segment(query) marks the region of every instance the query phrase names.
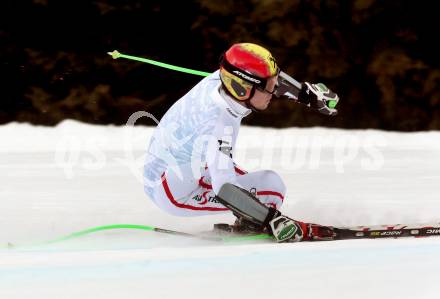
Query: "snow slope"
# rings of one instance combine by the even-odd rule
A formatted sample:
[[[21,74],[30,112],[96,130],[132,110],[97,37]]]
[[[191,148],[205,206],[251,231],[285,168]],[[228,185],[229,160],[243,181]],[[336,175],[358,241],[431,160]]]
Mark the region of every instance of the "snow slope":
[[[13,123],[0,127],[0,228],[0,298],[113,298],[219,298],[240,296],[264,298],[282,295],[297,298],[440,298],[436,285],[440,263],[440,238],[342,241],[292,244],[253,243],[223,244],[175,237],[146,231],[116,230],[99,232],[57,244],[3,249],[6,244],[30,245],[91,227],[117,223],[133,223],[194,232],[209,230],[214,222],[233,222],[230,214],[192,218],[173,217],[156,208],[143,193],[141,181],[143,154],[153,128],[137,127],[91,126],[67,120],[53,129]],[[440,222],[440,132],[394,133],[371,130],[353,131],[320,128],[279,130],[245,127],[241,131],[235,155],[237,162],[247,170],[272,169],[280,173],[289,188],[282,212],[298,219],[332,225],[347,225]]]

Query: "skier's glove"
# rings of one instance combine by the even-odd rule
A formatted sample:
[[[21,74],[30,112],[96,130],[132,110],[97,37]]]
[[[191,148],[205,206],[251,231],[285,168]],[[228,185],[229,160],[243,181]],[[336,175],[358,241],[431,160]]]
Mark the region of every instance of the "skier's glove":
[[[279,242],[300,242],[303,238],[303,231],[300,224],[289,218],[285,216],[281,215],[277,216],[269,222],[269,225],[275,238]]]
[[[298,96],[298,101],[323,114],[333,116],[337,114],[337,110],[335,108],[339,100],[338,95],[327,88],[324,84],[320,83],[315,84],[311,84],[307,82],[303,82],[301,90]]]

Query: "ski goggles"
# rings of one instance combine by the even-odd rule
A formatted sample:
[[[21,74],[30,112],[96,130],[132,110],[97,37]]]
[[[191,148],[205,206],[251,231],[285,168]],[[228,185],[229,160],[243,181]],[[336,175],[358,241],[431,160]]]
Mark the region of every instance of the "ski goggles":
[[[276,95],[277,89],[278,91],[278,85],[279,87],[278,82],[274,87],[273,91],[268,91],[268,90],[264,88],[257,87],[255,88],[262,92],[269,94],[273,96]]]

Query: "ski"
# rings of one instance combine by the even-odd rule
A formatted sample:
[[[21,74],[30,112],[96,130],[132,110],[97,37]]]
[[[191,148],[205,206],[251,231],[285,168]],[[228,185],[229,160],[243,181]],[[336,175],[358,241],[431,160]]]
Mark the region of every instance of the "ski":
[[[352,239],[365,239],[388,238],[413,237],[419,237],[440,236],[440,223],[431,223],[429,224],[403,225],[400,224],[396,225],[366,226],[349,227],[341,228],[334,228],[335,234],[336,234],[335,239],[339,240]]]
[[[311,227],[307,235],[305,236],[303,241],[326,241],[339,240],[362,239],[390,238],[413,237],[419,237],[440,236],[440,223],[431,223],[429,224],[403,225],[399,224],[395,225],[365,226],[343,227],[324,226],[315,224],[307,224]],[[271,235],[267,233],[249,233],[236,231],[235,227],[231,225],[220,223],[222,224],[215,224],[213,231],[218,233],[220,235],[229,236],[230,241],[234,240],[233,236],[241,237],[243,238],[247,236],[249,239],[253,236],[259,236],[260,239],[265,234],[269,239]]]

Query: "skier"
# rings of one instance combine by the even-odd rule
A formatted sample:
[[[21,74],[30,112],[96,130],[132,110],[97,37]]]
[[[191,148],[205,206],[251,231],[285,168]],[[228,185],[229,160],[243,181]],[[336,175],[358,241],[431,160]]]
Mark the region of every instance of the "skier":
[[[195,216],[226,212],[232,210],[237,219],[234,227],[242,231],[266,231],[273,234],[277,242],[306,240],[312,232],[310,225],[289,218],[281,214],[279,210],[285,199],[286,187],[280,175],[271,170],[247,172],[234,163],[233,156],[241,120],[253,111],[263,111],[268,107],[273,96],[281,96],[277,89],[281,85],[280,70],[274,58],[268,50],[258,45],[250,43],[239,43],[231,46],[222,57],[219,69],[201,81],[171,107],[162,118],[151,138],[144,167],[144,191],[157,206],[171,214],[179,216]],[[337,112],[334,107],[339,97],[322,84],[311,84],[305,81],[301,86],[296,100],[324,114],[333,115]],[[228,192],[238,192],[240,197],[247,197],[230,203],[227,198],[235,198]],[[259,215],[255,215],[257,210],[261,210]],[[218,196],[222,193],[228,196]]]

